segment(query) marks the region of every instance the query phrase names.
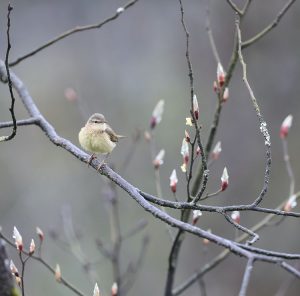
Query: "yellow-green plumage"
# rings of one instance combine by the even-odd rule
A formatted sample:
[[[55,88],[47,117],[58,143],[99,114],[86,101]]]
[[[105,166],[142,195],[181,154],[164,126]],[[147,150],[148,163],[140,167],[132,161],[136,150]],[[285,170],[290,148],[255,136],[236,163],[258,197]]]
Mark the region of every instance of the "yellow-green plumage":
[[[103,115],[95,113],[91,116],[84,127],[80,130],[79,135],[79,141],[82,147],[86,150],[93,153],[103,153],[101,154],[111,153],[113,149],[114,149],[119,138],[121,138],[124,136],[117,135],[110,127],[107,123]]]

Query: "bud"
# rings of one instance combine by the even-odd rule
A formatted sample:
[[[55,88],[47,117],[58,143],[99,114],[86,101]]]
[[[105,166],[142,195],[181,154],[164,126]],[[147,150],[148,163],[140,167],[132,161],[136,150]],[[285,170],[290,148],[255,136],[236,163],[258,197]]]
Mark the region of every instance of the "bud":
[[[208,245],[210,242],[211,241],[206,238],[203,239],[203,244],[206,245]],[[208,229],[207,232],[212,233],[212,230],[210,229]]]
[[[186,120],[186,125],[189,126],[193,126],[192,119],[191,117],[187,117]]]
[[[34,254],[33,253],[35,252],[35,243],[33,239],[32,238],[29,249],[29,254],[30,256]]]
[[[149,142],[151,140],[151,136],[149,132],[147,130],[146,132],[145,130],[144,135],[145,140]]]
[[[200,216],[202,216],[202,212],[199,210],[193,210],[192,225],[195,225],[197,222]]]
[[[186,129],[185,131],[185,139],[187,143],[190,143],[190,136],[188,132],[187,131]]]
[[[211,156],[213,160],[217,160],[219,157],[222,150],[221,143],[221,141],[218,141],[215,146],[212,152]]]
[[[291,114],[287,116],[282,123],[280,130],[280,135],[281,139],[285,139],[288,136],[289,130],[291,127],[292,125],[293,117]]]
[[[233,211],[231,215],[232,220],[239,224],[240,222],[240,212],[238,211]]]
[[[228,186],[229,182],[229,177],[226,166],[223,171],[223,173],[221,179],[221,191],[225,191]]]
[[[116,282],[114,283],[113,284],[111,290],[111,296],[117,296],[118,294],[118,286]]]
[[[222,102],[224,102],[224,103],[228,100],[229,96],[229,91],[228,87],[226,87],[223,93],[223,97]]]
[[[183,163],[180,168],[181,168],[182,172],[185,173],[186,173],[187,169],[187,167],[185,163]]]
[[[163,164],[163,160],[165,155],[165,151],[163,148],[157,155],[154,160],[153,163],[155,169],[159,169],[159,167]]]
[[[217,70],[217,81],[219,86],[222,87],[224,85],[225,79],[226,74],[225,73],[221,64],[222,63],[218,63]]]
[[[10,262],[10,268],[11,272],[15,277],[19,277],[18,269],[16,267],[13,261],[11,259]]]
[[[124,12],[125,9],[123,7],[119,7],[116,11],[116,13],[120,14],[120,13]]]
[[[44,234],[42,230],[38,227],[36,227],[36,232],[40,240],[41,243],[44,239]]]
[[[185,164],[187,164],[189,160],[189,147],[187,142],[185,138],[184,138],[182,142],[181,151],[181,155],[183,156],[183,160]]]
[[[153,111],[152,116],[150,122],[150,128],[153,129],[155,128],[157,124],[159,124],[162,118],[163,113],[164,109],[164,100],[160,100],[156,105]]]
[[[96,283],[94,288],[93,295],[94,296],[100,296],[100,292],[98,286],[98,284]]]
[[[196,120],[200,119],[199,118],[199,109],[197,97],[194,93],[193,98],[193,112]]]
[[[284,206],[284,211],[288,212],[292,210],[291,209],[295,208],[297,205],[296,196],[295,194],[291,196],[290,196],[288,200]]]
[[[66,88],[64,92],[64,95],[67,101],[72,102],[74,102],[78,100],[78,96],[76,92],[73,88]]]
[[[217,93],[219,89],[218,85],[216,81],[214,81],[213,84],[213,88],[214,92],[216,92]]]
[[[170,187],[173,193],[176,193],[176,189],[178,181],[177,174],[176,175],[176,171],[174,168],[173,170],[170,177]]]
[[[57,282],[61,282],[61,270],[59,264],[56,264],[55,273],[55,279]]]
[[[14,225],[13,236],[14,240],[15,238],[15,242],[17,249],[21,252],[23,249],[23,244],[22,237],[16,227]]]
[[[196,156],[199,156],[201,151],[199,146],[197,146],[196,151]]]

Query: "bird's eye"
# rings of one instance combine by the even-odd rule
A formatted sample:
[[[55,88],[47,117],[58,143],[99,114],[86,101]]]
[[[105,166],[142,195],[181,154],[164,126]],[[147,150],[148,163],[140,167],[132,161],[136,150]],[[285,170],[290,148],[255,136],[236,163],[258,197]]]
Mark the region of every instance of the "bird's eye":
[[[100,123],[100,121],[98,120],[93,120],[94,123]]]

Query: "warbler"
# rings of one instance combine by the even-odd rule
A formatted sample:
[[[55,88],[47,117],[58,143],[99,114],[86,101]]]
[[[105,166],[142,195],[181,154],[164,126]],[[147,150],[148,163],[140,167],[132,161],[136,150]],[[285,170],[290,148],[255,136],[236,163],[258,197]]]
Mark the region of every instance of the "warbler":
[[[98,171],[101,166],[115,147],[116,147],[116,144],[120,138],[124,138],[126,137],[121,135],[117,135],[107,122],[103,114],[95,113],[88,120],[84,127],[82,127],[80,131],[78,136],[80,145],[87,151],[92,152],[92,154],[88,162],[89,165],[96,156],[94,155],[98,153],[105,154],[107,155],[105,157],[98,167]]]

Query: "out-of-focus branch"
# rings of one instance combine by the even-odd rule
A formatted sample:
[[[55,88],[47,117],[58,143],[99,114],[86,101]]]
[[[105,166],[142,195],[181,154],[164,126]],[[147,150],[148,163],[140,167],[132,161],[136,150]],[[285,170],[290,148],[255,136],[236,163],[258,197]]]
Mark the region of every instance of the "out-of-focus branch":
[[[11,296],[13,295],[12,291],[16,288],[14,288],[13,279],[9,266],[8,262],[9,262],[6,251],[4,239],[0,239],[0,295],[5,296]]]
[[[7,48],[5,60],[5,65],[7,78],[8,84],[11,100],[11,105],[9,109],[12,118],[13,128],[11,134],[7,136],[4,136],[0,137],[0,142],[4,141],[8,141],[12,139],[16,136],[17,128],[16,118],[15,115],[14,111],[15,99],[13,92],[12,84],[10,76],[9,63],[8,64],[10,49],[11,49],[10,36],[10,14],[13,8],[12,8],[9,3],[8,7],[7,22]]]
[[[283,154],[286,167],[288,175],[290,182],[290,195],[291,197],[294,193],[295,189],[295,179],[292,167],[290,161],[289,153],[288,150],[288,146],[287,139],[285,138],[282,139],[283,149]]]
[[[249,258],[245,269],[244,276],[242,282],[241,288],[239,294],[239,296],[246,296],[246,293],[250,280],[251,273],[253,268],[253,264],[254,262],[253,258]]]
[[[286,3],[286,4],[278,14],[274,20],[266,27],[260,32],[253,37],[247,40],[242,43],[241,48],[244,49],[253,44],[262,38],[278,25],[282,18],[296,0],[290,0],[290,1]]]
[[[80,296],[85,296],[82,292],[70,283],[63,277],[61,275],[60,279],[60,283],[67,287],[68,288],[77,295]],[[56,274],[55,269],[51,267],[49,263],[48,263],[41,257],[33,255],[27,258],[29,258],[33,259],[39,262],[43,265],[54,275]],[[15,248],[15,244],[11,241],[1,232],[0,233],[0,238],[4,240],[6,243]],[[29,256],[29,252],[25,250],[21,250],[23,251],[19,254],[24,254],[28,256]]]
[[[90,25],[80,26],[76,26],[75,28],[68,30],[56,37],[42,45],[30,52],[25,55],[20,57],[14,61],[9,64],[10,68],[18,64],[24,60],[36,54],[46,48],[67,37],[75,33],[81,32],[94,29],[98,29],[102,27],[104,25],[118,18],[120,14],[130,7],[134,5],[138,0],[133,0],[131,1],[130,1],[122,7],[118,8],[115,14],[110,17],[107,18],[103,21],[99,23]]]

